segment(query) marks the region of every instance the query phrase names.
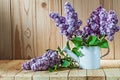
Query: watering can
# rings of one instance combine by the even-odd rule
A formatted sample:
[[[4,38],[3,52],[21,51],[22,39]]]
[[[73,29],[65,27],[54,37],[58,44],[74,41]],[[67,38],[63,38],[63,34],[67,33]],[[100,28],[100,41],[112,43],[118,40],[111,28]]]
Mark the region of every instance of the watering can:
[[[62,51],[65,52],[71,57],[78,63],[80,68],[85,69],[99,69],[100,67],[100,62],[101,58],[109,54],[109,50],[108,48],[108,52],[105,54],[101,56],[101,48],[98,46],[88,46],[90,47],[86,46],[81,46],[83,47],[79,48],[79,52],[80,50],[83,55],[82,57],[79,57],[66,47],[64,47]]]

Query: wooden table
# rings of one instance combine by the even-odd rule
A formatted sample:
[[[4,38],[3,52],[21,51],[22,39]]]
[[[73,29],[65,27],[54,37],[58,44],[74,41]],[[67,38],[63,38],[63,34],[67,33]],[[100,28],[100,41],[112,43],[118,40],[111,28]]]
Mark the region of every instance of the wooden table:
[[[0,80],[120,80],[120,60],[102,60],[101,63],[101,69],[93,70],[86,70],[76,69],[72,69],[60,70],[55,72],[41,71],[34,72],[29,70],[30,71],[22,70],[21,68],[21,64],[25,61],[27,60],[1,60],[0,63]]]

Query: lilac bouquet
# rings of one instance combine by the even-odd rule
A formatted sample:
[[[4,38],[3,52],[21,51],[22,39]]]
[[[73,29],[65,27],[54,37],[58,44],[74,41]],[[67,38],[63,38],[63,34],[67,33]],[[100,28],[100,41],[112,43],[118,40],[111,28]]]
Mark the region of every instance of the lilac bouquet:
[[[64,6],[65,11],[66,15],[65,17],[61,16],[57,13],[52,12],[51,14],[50,12],[50,16],[54,21],[56,25],[60,30],[60,31],[63,35],[67,37],[68,41],[72,41],[73,42],[75,46],[72,50],[76,55],[77,53],[77,56],[79,56],[82,54],[78,52],[78,49],[83,46],[98,46],[102,48],[109,48],[108,44],[108,40],[107,42],[106,38],[110,41],[112,41],[114,38],[115,33],[119,31],[120,29],[118,25],[117,26],[118,22],[118,19],[116,14],[115,11],[111,10],[108,12],[102,7],[101,6],[96,9],[92,12],[90,16],[87,20],[87,24],[86,25],[83,29],[84,30],[80,30],[80,26],[82,25],[82,22],[79,18],[78,20],[78,15],[74,8],[72,6],[69,2],[66,2]],[[67,45],[69,48],[69,44],[67,41]]]

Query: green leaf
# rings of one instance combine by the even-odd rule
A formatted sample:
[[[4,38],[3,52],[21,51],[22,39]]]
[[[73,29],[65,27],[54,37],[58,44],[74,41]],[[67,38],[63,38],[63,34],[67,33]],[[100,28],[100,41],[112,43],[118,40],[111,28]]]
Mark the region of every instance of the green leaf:
[[[83,55],[79,50],[78,52],[79,48],[75,47],[72,49],[73,54],[74,52],[79,58],[79,56],[82,57]]]
[[[58,49],[57,47],[59,53],[64,56],[64,54],[62,50],[61,50],[59,46],[58,45]]]
[[[97,40],[98,40],[97,36],[91,36],[87,39],[87,44],[88,42],[89,46],[94,46],[95,45]]]
[[[89,36],[86,41],[88,43],[92,40],[92,36]]]
[[[70,66],[70,62],[66,60],[63,60],[62,67],[69,67]]]
[[[102,39],[100,42],[99,46],[102,48],[109,48],[108,41],[106,39]]]
[[[54,65],[54,68],[50,68],[49,66],[48,70],[49,72],[53,72],[57,70],[58,66],[56,65]]]
[[[69,41],[67,41],[66,47],[70,50],[72,50],[70,48]]]
[[[82,42],[83,42],[81,38],[82,37],[74,37],[71,41],[73,42],[75,46],[80,48],[82,46]]]

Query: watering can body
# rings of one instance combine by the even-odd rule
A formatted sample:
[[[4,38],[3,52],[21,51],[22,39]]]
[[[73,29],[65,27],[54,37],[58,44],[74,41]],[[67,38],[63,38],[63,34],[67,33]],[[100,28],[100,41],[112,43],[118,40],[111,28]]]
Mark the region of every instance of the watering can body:
[[[101,48],[98,46],[91,46],[89,47],[85,46],[81,46],[83,47],[79,48],[79,52],[80,50],[83,55],[84,56],[80,57],[76,56],[73,52],[66,47],[62,50],[65,52],[71,57],[78,62],[80,68],[85,69],[96,69],[100,68],[100,58],[101,60],[100,56],[101,58],[100,52],[101,54]]]

